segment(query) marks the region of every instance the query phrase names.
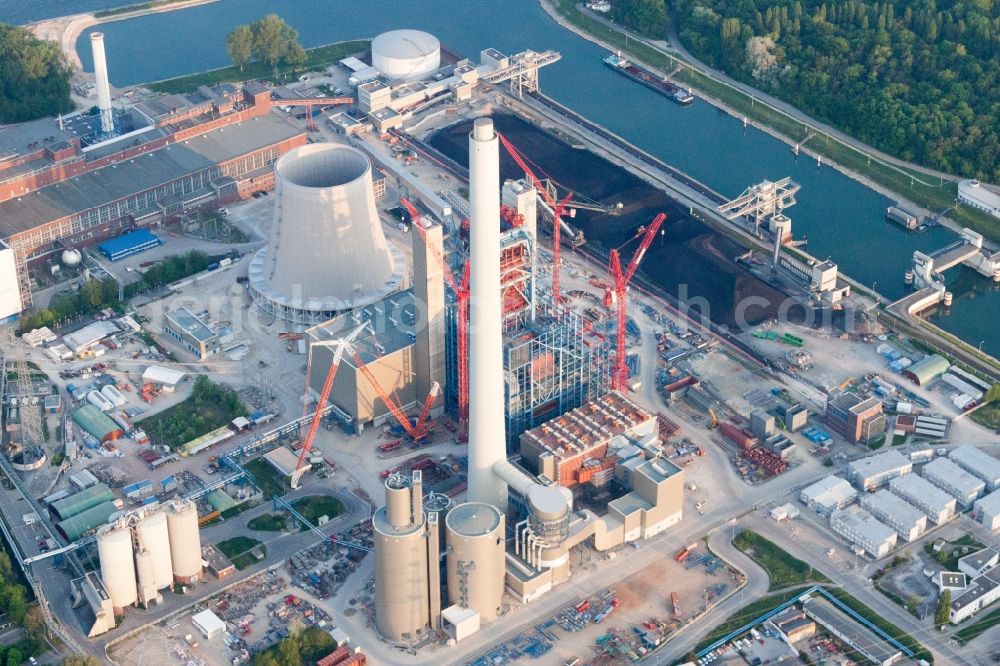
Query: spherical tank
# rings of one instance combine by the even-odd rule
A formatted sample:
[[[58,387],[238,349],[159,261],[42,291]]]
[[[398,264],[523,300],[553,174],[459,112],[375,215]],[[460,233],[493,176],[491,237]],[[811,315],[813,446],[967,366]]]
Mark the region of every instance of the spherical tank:
[[[286,320],[301,323],[324,320],[342,311],[363,306],[380,299],[398,288],[405,274],[405,258],[385,238],[374,199],[371,162],[363,152],[348,146],[328,142],[295,147],[275,163],[276,202],[269,244],[255,255],[248,272],[250,286],[260,307]]]
[[[418,517],[419,523],[397,530],[390,521],[385,506],[376,512],[373,518],[373,534],[375,557],[375,581],[376,627],[381,635],[390,640],[399,641],[411,639],[429,629],[428,553],[422,515]]]
[[[82,259],[82,256],[79,250],[70,248],[63,251],[61,255],[61,260],[64,265],[70,267],[78,265]]]
[[[474,610],[478,613],[482,622],[491,622],[499,614],[504,586],[505,572],[504,515],[492,505],[479,502],[467,502],[450,509],[445,520],[447,535],[447,579],[449,602]]]
[[[154,585],[157,590],[170,586],[173,581],[173,570],[171,558],[169,535],[166,515],[160,510],[143,519],[138,525],[136,529],[138,540],[144,549],[151,554],[154,570]]]
[[[136,574],[133,556],[131,533],[128,528],[118,529],[108,526],[99,530],[97,537],[98,551],[102,578],[116,612],[136,602],[137,598]]]
[[[440,44],[438,39],[429,33],[417,30],[403,29],[383,33],[374,38],[371,44],[372,58],[372,65],[390,79],[418,79],[440,68]]]
[[[202,569],[202,559],[197,510],[193,503],[187,500],[176,500],[168,503],[165,510],[167,522],[170,555],[173,572],[173,577],[176,582],[187,583],[198,577]]]

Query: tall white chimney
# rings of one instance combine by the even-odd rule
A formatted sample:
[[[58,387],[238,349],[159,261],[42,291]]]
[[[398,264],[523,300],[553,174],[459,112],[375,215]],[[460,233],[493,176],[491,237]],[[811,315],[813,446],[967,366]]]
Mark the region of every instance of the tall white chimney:
[[[490,118],[477,118],[474,123],[470,138],[469,174],[471,211],[470,230],[470,303],[468,500],[491,504],[504,513],[507,509],[507,484],[493,473],[492,468],[497,461],[506,459],[506,449],[501,314],[500,267],[500,224],[499,142]]]
[[[103,32],[94,32],[90,34],[95,72],[97,94],[102,133],[109,134],[114,131],[110,87],[104,45]]]

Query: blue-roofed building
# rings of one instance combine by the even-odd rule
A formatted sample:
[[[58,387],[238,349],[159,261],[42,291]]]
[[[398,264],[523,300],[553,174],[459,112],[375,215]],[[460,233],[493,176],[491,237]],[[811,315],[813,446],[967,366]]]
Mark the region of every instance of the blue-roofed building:
[[[162,240],[147,229],[138,229],[98,245],[98,250],[113,262],[163,244]]]

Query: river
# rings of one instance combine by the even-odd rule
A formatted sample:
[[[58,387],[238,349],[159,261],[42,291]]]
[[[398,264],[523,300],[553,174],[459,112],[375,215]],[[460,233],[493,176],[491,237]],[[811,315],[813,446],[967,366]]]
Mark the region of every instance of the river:
[[[561,52],[563,60],[541,71],[543,92],[721,192],[734,198],[754,182],[790,176],[802,186],[797,205],[787,211],[796,238],[808,238],[807,250],[816,257],[835,259],[843,272],[894,300],[906,294],[902,278],[914,250],[931,251],[952,242],[955,234],[940,227],[918,235],[884,222],[882,213],[893,201],[826,166],[819,167],[809,157],[794,157],[788,146],[699,100],[685,109],[602,66],[604,50],[560,27],[532,0],[511,0],[502,4],[486,0],[370,0],[363,2],[340,0],[300,0],[278,3],[267,0],[224,0],[213,4],[102,25],[112,82],[120,87],[226,65],[225,36],[231,28],[275,10],[300,32],[300,40],[306,47],[373,35],[388,28],[411,27],[423,29],[437,35],[446,49],[475,59],[481,49],[493,46],[502,51],[555,49]],[[968,269],[954,269],[947,275],[956,297],[950,312],[930,316],[937,325],[1000,357],[1000,334],[992,320],[1000,309],[1000,291]],[[126,3],[113,0],[40,0],[30,3],[0,0],[0,20],[20,21]],[[92,68],[85,31],[78,47],[86,70]]]

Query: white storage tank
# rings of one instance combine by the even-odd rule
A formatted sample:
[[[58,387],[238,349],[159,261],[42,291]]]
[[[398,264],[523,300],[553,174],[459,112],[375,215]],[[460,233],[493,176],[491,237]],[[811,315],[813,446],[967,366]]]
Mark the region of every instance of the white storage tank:
[[[162,511],[158,511],[141,520],[136,528],[137,541],[143,549],[151,554],[154,567],[154,586],[158,590],[168,587],[173,583],[173,571],[166,514]]]
[[[189,583],[198,579],[202,570],[202,559],[197,510],[194,504],[188,500],[175,500],[168,503],[165,509],[169,540],[169,547],[174,582]]]
[[[105,526],[98,531],[97,540],[99,559],[102,579],[109,595],[116,615],[121,613],[126,606],[133,605],[137,600],[137,592],[136,575],[130,529]]]
[[[448,547],[447,562],[447,582],[449,602],[476,611],[482,622],[490,622],[499,615],[504,587],[505,571],[504,515],[492,505],[480,502],[467,502],[450,509],[445,520]]]
[[[119,407],[126,404],[127,400],[123,394],[113,385],[107,385],[102,388],[100,392],[102,396],[112,403],[114,407]]]
[[[87,398],[89,402],[105,412],[112,410],[114,407],[113,403],[106,398],[101,392],[95,390],[88,393]]]
[[[418,30],[402,29],[383,33],[374,38],[371,44],[372,58],[372,65],[388,78],[394,80],[407,80],[418,79],[440,68],[440,44],[438,39],[429,33]]]
[[[160,597],[155,584],[154,562],[152,552],[145,550],[140,550],[135,553],[135,560],[137,583],[137,600],[141,606],[148,608],[151,602],[159,601]]]

